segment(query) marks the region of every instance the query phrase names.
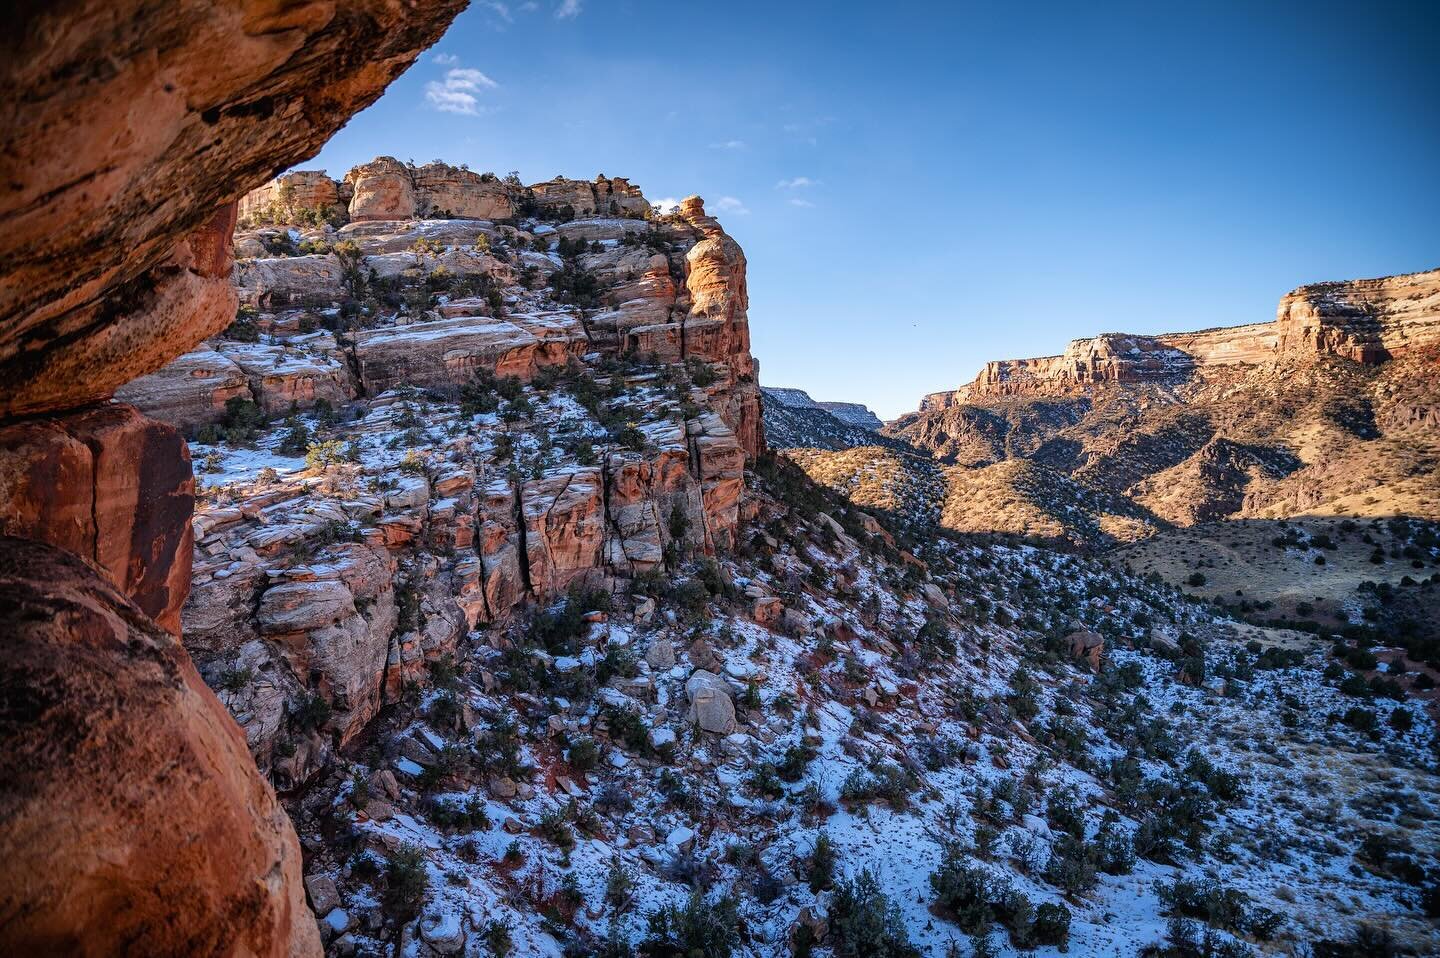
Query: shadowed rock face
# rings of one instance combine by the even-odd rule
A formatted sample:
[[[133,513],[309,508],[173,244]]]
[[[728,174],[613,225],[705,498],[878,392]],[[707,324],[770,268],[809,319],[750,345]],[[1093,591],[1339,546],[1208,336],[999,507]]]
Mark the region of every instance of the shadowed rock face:
[[[304,900],[299,846],[287,817],[250,759],[243,736],[200,677],[176,638],[166,633],[85,564],[53,546],[0,536],[0,623],[7,645],[0,669],[0,850],[7,878],[0,886],[0,949],[11,955],[104,954],[277,956],[319,954],[318,931]]]
[[[0,954],[319,955],[321,943],[300,882],[299,849],[292,826],[248,754],[244,737],[200,677],[175,635],[191,581],[193,484],[188,453],[174,429],[107,400],[120,385],[160,367],[233,321],[232,240],[238,197],[314,151],[441,35],[465,2],[190,0],[168,3],[21,0],[8,7],[0,54],[0,275],[0,531],[40,542],[0,536],[0,632],[7,644],[0,675],[0,813]],[[262,397],[273,377],[259,368]]]
[[[0,426],[0,532],[50,542],[91,561],[144,612],[174,634],[180,634],[180,610],[189,591],[193,542],[190,521],[195,494],[188,449],[174,427],[146,418],[129,406],[111,403],[70,414]]]
[[[22,2],[0,49],[0,85],[13,93],[0,104],[0,225],[0,416],[62,408],[105,397],[124,382],[154,370],[232,320],[235,296],[229,282],[229,241],[236,199],[277,172],[313,154],[349,116],[366,106],[442,32],[465,2],[446,0],[414,6],[378,0],[284,3],[187,1],[171,4]]]

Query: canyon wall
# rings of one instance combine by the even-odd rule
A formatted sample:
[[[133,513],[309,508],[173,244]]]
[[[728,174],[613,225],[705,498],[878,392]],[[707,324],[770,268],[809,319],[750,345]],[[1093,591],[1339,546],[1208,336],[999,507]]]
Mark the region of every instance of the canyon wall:
[[[1278,306],[1276,324],[1280,351],[1292,354],[1333,354],[1365,363],[1374,363],[1440,344],[1440,270],[1373,279],[1305,285],[1284,296]]]
[[[441,35],[465,2],[446,0],[421,6],[366,0],[345,4],[188,1],[163,5],[80,2],[19,5],[1,40],[0,169],[7,187],[0,201],[0,577],[0,620],[12,645],[0,671],[0,695],[8,704],[0,723],[0,852],[8,866],[0,900],[0,951],[16,954],[319,955],[320,938],[300,880],[300,851],[293,827],[249,756],[237,725],[199,676],[176,635],[191,582],[193,478],[185,444],[175,428],[108,400],[118,387],[167,363],[235,321],[237,298],[230,265],[237,200],[274,173],[306,158]],[[240,377],[215,371],[240,391]]]
[[[528,216],[488,219],[416,218],[428,199],[385,206],[395,219],[354,219],[358,202],[379,203],[381,177],[413,200],[423,171],[382,157],[349,173],[351,221],[338,227],[295,198],[316,184],[282,177],[240,201],[252,215],[237,237],[238,258],[233,278],[244,312],[231,330],[121,390],[126,401],[192,435],[206,490],[194,518],[194,585],[182,614],[184,639],[204,676],[236,718],[261,769],[284,790],[306,782],[361,733],[382,708],[429,684],[430,669],[461,656],[471,633],[563,598],[572,587],[615,591],[637,577],[674,572],[687,557],[715,555],[738,542],[746,461],[765,449],[755,362],[750,354],[744,253],[694,196],[670,216],[655,217],[639,189],[618,178],[507,186],[509,202]],[[458,179],[452,204],[477,209],[496,187],[493,176]],[[327,439],[347,451],[309,465],[298,458]],[[306,440],[283,452],[278,444],[298,427]]]
[[[1275,322],[1151,336],[1110,334],[1072,341],[1060,356],[988,362],[974,381],[955,390],[930,394],[921,399],[921,413],[992,398],[1019,396],[1072,397],[1109,384],[1139,384],[1180,385],[1199,377],[1224,373],[1228,367],[1249,367],[1329,355],[1371,364],[1440,342],[1440,269],[1417,274],[1303,286],[1281,299]]]

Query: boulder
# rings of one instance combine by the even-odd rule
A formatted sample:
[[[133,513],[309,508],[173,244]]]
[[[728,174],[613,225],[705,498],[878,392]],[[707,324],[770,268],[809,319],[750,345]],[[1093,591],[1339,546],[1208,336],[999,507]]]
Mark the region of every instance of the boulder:
[[[0,718],[0,843],[7,879],[0,887],[0,951],[14,955],[93,954],[319,956],[320,943],[315,920],[305,903],[299,844],[288,818],[247,752],[244,738],[191,664],[181,645],[85,563],[45,544],[0,536],[0,630],[6,635],[8,653],[0,662],[0,699],[12,704]]]
[[[785,610],[783,602],[780,598],[773,596],[762,596],[754,599],[752,610],[752,615],[756,623],[767,628],[773,628],[779,623]]]
[[[654,670],[664,672],[674,667],[676,660],[673,642],[668,635],[659,635],[652,642],[645,655],[645,661]]]
[[[327,915],[341,904],[340,896],[334,880],[330,876],[319,873],[313,873],[305,877],[305,887],[313,910],[316,915]]]
[[[1066,639],[1072,658],[1084,658],[1093,668],[1098,670],[1101,666],[1104,648],[1104,640],[1103,636],[1092,631],[1075,631],[1068,635]]]
[[[733,734],[737,727],[735,710],[728,685],[721,677],[702,669],[692,674],[685,684],[690,704],[688,719],[703,731],[721,735]]]

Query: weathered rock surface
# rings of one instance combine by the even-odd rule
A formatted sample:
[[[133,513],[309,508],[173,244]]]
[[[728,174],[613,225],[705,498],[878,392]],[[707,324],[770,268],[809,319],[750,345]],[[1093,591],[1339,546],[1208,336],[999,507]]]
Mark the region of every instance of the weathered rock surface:
[[[295,305],[328,305],[337,299],[341,284],[341,264],[336,256],[329,253],[280,258],[260,258],[237,261],[234,266],[235,286],[239,303],[249,306],[271,308]],[[220,331],[212,328],[210,334]]]
[[[281,175],[241,197],[238,202],[238,218],[241,223],[278,222],[283,223],[292,221],[300,211],[315,211],[322,214],[331,213],[342,204],[338,184],[322,171],[292,171]]]
[[[0,533],[47,542],[91,561],[129,599],[168,630],[178,634],[181,607],[189,590],[192,546],[190,519],[195,488],[188,450],[174,427],[141,416],[134,408],[116,403],[82,409],[62,417],[41,418],[0,426]]]
[[[319,933],[304,899],[299,845],[289,819],[249,757],[234,722],[202,681],[179,643],[81,561],[47,545],[0,536],[0,621],[9,649],[0,666],[0,696],[8,705],[0,719],[0,849],[7,878],[0,890],[0,949],[10,954],[93,954],[319,956]]]
[[[414,167],[390,157],[380,157],[373,161],[350,170],[344,180],[351,192],[349,214],[352,221],[399,220],[437,215],[473,219],[507,219],[514,215],[509,192],[498,180],[442,163]]]
[[[649,212],[650,207],[638,188],[633,186],[624,178],[608,178],[601,175],[591,182],[561,178],[535,184],[530,187],[541,207],[550,212],[558,212],[567,206],[572,216],[615,215],[629,214],[641,216]]]
[[[202,425],[216,421],[224,415],[226,403],[232,398],[253,399],[250,382],[244,370],[230,358],[214,348],[204,347],[178,357],[156,372],[127,383],[116,391],[116,399],[135,406],[147,415],[168,422],[183,432],[190,432]]]
[[[224,327],[234,316],[235,295],[229,281],[230,237],[237,199],[270,175],[312,154],[352,114],[367,105],[440,34],[464,4],[458,0],[418,6],[364,0],[339,8],[321,3],[283,7],[248,2],[221,10],[207,1],[153,8],[131,3],[25,7],[7,35],[0,78],[11,95],[0,108],[0,155],[7,187],[0,209],[0,416],[71,407],[108,396],[123,383],[154,370]],[[100,110],[97,104],[123,104],[123,110]]]
[[[532,315],[512,315],[505,319],[482,316],[462,316],[390,328],[364,331],[355,334],[355,355],[362,384],[367,391],[377,392],[402,383],[423,385],[464,384],[480,369],[529,381],[540,367],[562,365],[583,352],[587,340],[578,318],[563,312]]]
[[[1374,363],[1440,344],[1440,269],[1374,279],[1314,284],[1300,287],[1284,297],[1278,306],[1276,324],[1280,351],[1302,354],[1333,354],[1365,363]]]
[[[729,688],[724,679],[703,669],[699,669],[686,681],[686,690],[690,703],[689,720],[703,731],[719,735],[729,735],[737,729],[736,715]]]

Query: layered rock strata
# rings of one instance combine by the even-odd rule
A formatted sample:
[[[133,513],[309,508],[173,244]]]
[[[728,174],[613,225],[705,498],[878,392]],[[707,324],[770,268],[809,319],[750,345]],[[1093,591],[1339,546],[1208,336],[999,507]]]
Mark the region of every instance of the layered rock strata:
[[[756,369],[749,347],[744,254],[695,197],[670,219],[567,218],[531,190],[520,195],[541,217],[512,220],[372,220],[305,234],[352,249],[241,260],[234,275],[246,313],[244,343],[223,337],[126,387],[125,398],[206,440],[194,448],[208,490],[196,516],[194,586],[183,613],[185,640],[205,676],[240,723],[259,765],[283,789],[305,782],[362,732],[384,706],[428,683],[430,666],[460,657],[476,630],[503,626],[527,607],[553,604],[574,587],[609,590],[633,578],[673,571],[687,558],[714,555],[738,543],[747,461],[763,448]],[[383,158],[346,179],[358,188],[381,170],[401,175]],[[626,213],[649,210],[638,190],[625,185]]]
[[[921,399],[921,412],[998,397],[1071,396],[1110,384],[1181,385],[1199,376],[1222,374],[1228,368],[1246,368],[1335,356],[1371,365],[1440,343],[1440,270],[1390,277],[1308,285],[1292,291],[1280,301],[1275,322],[1151,336],[1109,334],[1072,341],[1060,356],[988,362],[974,381],[956,390],[930,394]]]

